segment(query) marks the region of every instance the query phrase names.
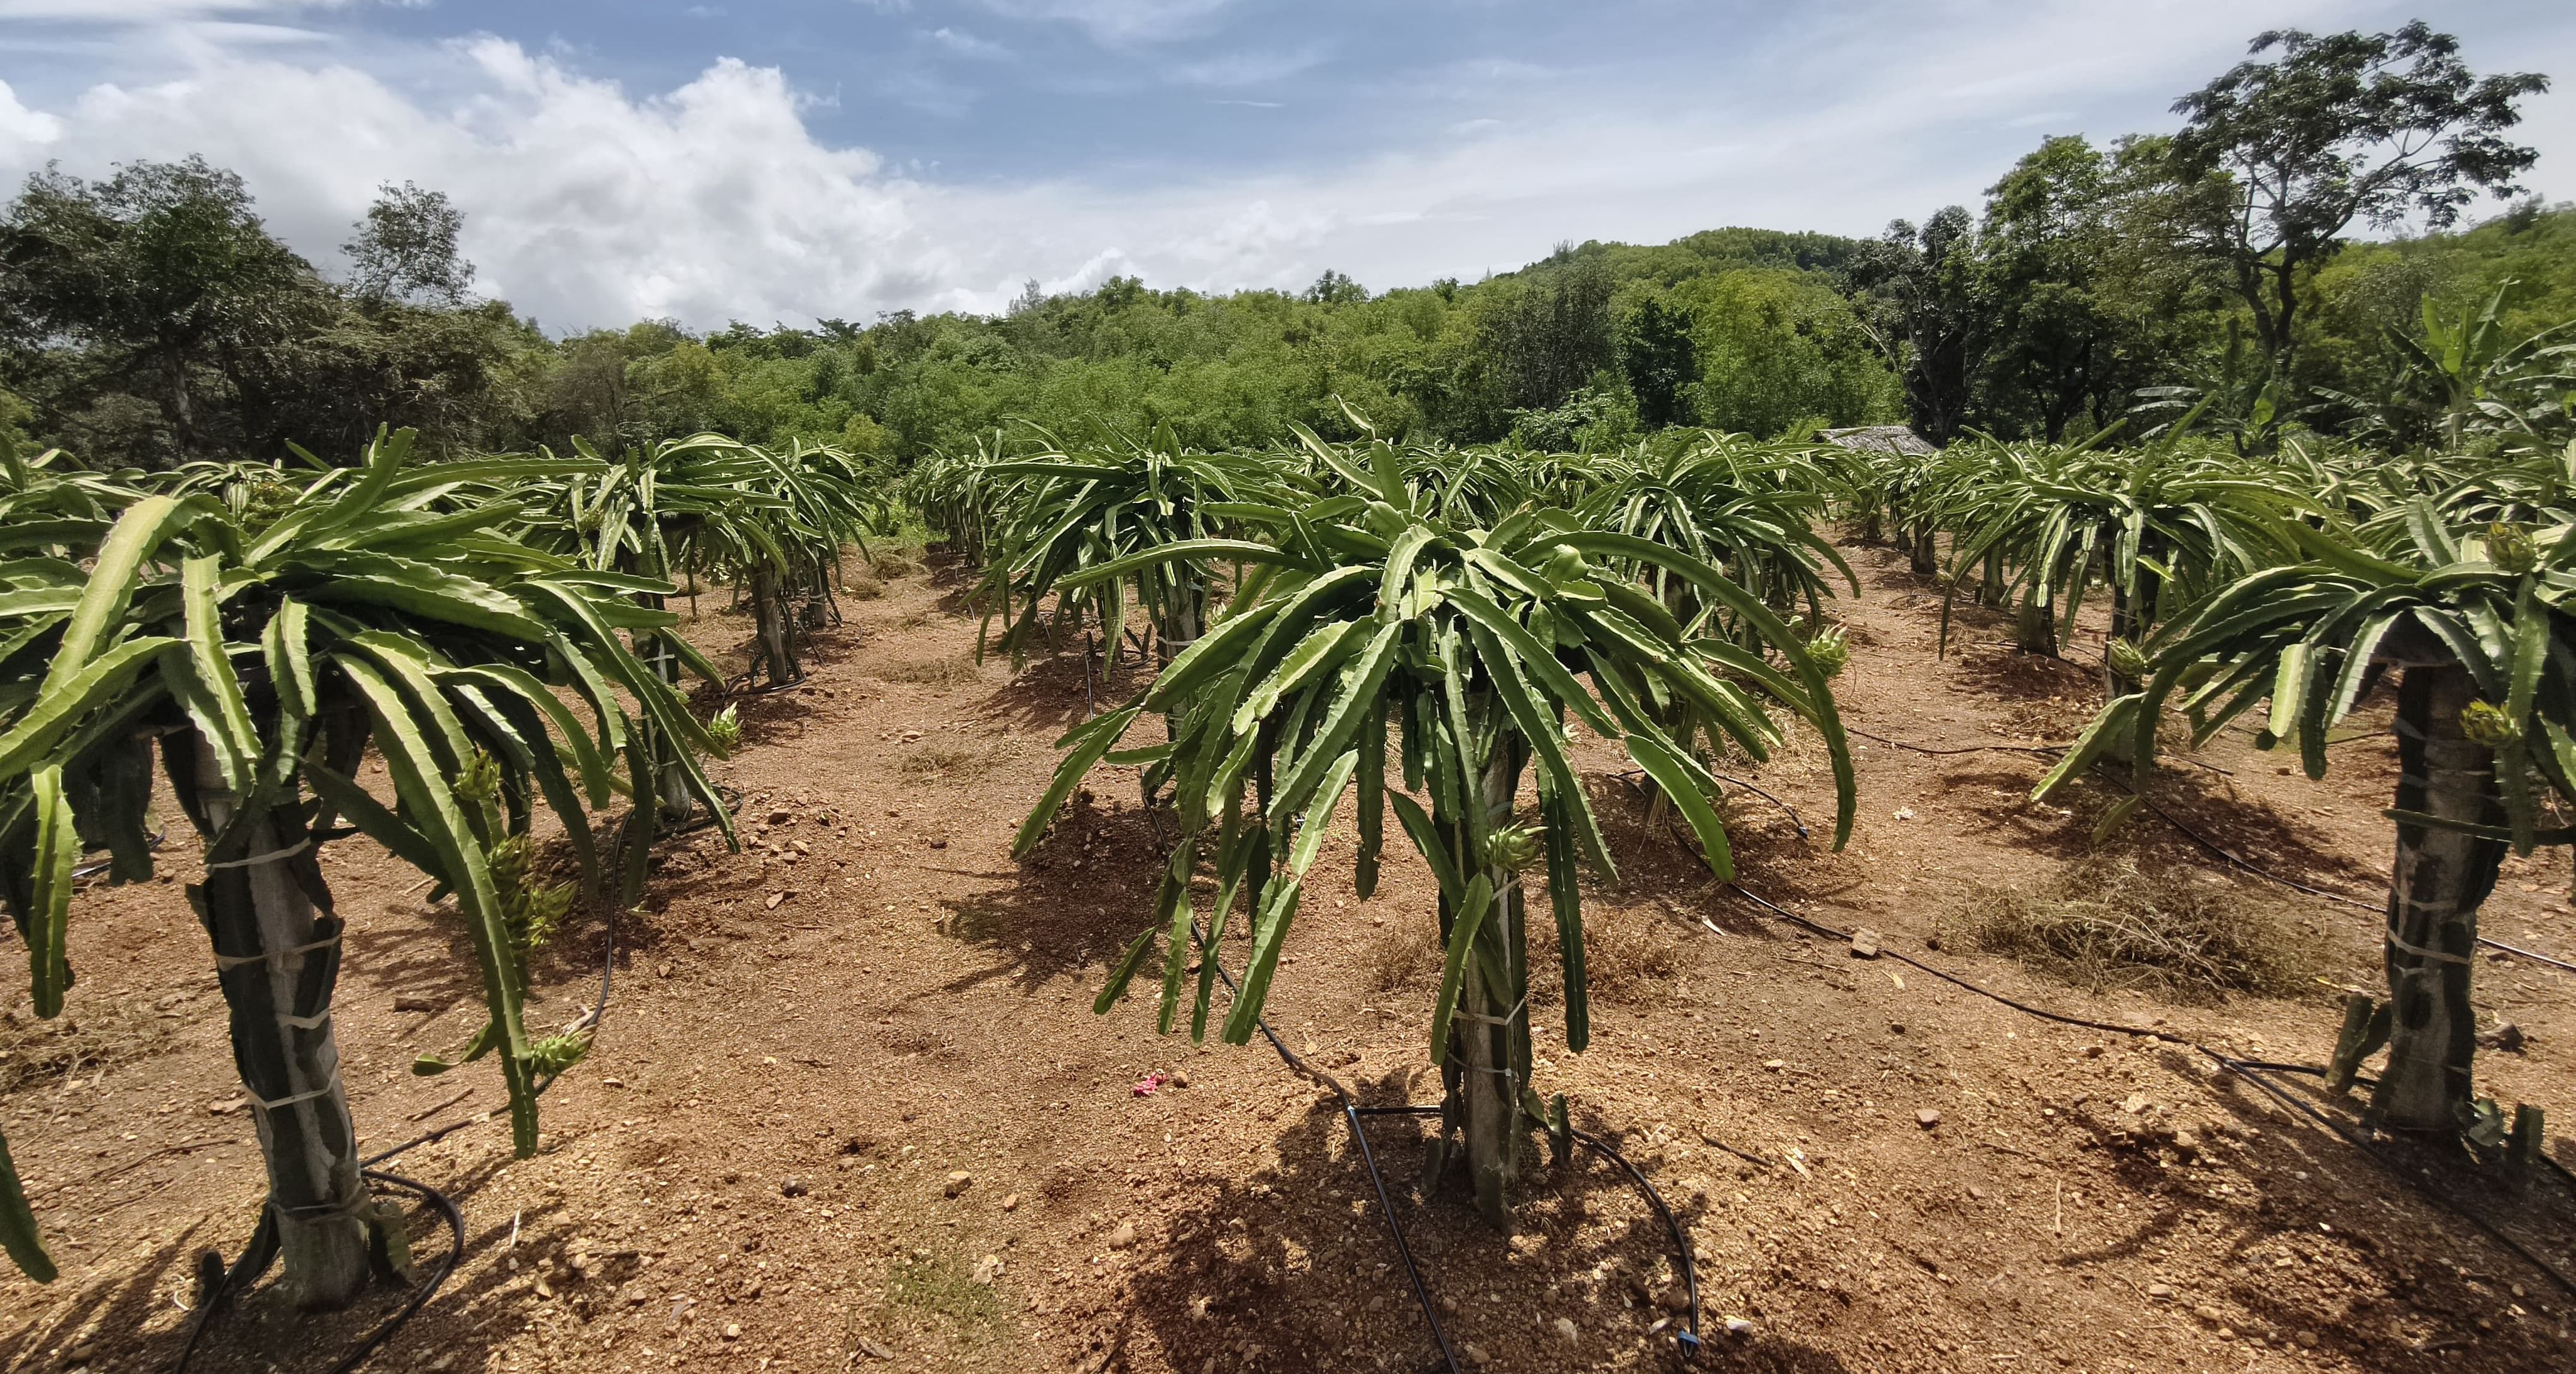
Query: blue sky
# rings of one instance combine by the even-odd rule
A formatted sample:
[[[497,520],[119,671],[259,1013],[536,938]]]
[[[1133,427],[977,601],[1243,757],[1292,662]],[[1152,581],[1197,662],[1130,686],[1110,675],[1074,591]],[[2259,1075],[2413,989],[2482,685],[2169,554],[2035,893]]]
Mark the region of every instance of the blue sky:
[[[2576,6],[2512,0],[2429,6],[2282,0],[1831,0],[1802,4],[1341,0],[779,0],[775,3],[578,0],[0,0],[0,175],[13,180],[49,160],[86,174],[125,159],[199,153],[243,171],[276,229],[325,265],[380,181],[413,179],[456,197],[486,286],[558,330],[668,314],[693,325],[1000,305],[1026,280],[1079,290],[1116,271],[1203,289],[1301,285],[1329,266],[1378,288],[1510,268],[1569,238],[1651,242],[1726,223],[1863,233],[1977,193],[2043,134],[2170,128],[2169,103],[2224,68],[2266,26],[2387,28],[2419,12],[2463,36],[2472,66],[2549,71],[2562,89],[2531,104],[2524,136],[2546,154],[2532,184],[2556,198],[2576,197]]]

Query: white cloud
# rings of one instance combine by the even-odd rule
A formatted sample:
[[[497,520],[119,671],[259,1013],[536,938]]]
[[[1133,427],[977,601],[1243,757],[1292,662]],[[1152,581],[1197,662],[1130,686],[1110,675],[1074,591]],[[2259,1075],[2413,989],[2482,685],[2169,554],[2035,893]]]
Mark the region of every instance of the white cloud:
[[[894,304],[961,304],[955,251],[924,236],[910,208],[921,189],[886,173],[868,151],[824,148],[805,131],[798,99],[778,72],[723,60],[671,94],[639,99],[508,43],[485,39],[443,50],[436,85],[455,94],[429,107],[346,65],[307,67],[250,56],[213,59],[183,79],[146,87],[96,86],[76,100],[51,151],[74,170],[97,171],[113,160],[201,153],[244,174],[272,226],[308,253],[325,259],[385,179],[410,179],[448,191],[469,214],[466,246],[488,288],[557,326],[612,323],[642,315],[672,315],[694,323],[845,313]],[[0,150],[17,171],[37,159]]]
[[[30,154],[41,156],[41,149],[61,138],[62,122],[53,116],[22,106],[8,82],[0,81],[0,167],[29,159]]]
[[[342,7],[350,0],[0,0],[0,20],[32,20],[102,24],[145,24],[228,15]]]
[[[1326,56],[1320,47],[1312,46],[1293,51],[1271,50],[1239,52],[1174,64],[1168,70],[1171,79],[1186,84],[1214,87],[1235,87],[1272,84],[1287,80],[1321,64]]]
[[[485,288],[559,329],[670,315],[695,326],[827,316],[864,318],[879,309],[999,309],[1031,275],[1062,289],[1084,288],[1116,272],[1144,273],[1157,282],[1215,287],[1311,278],[1302,254],[1340,219],[1281,181],[1141,195],[1054,182],[1001,188],[940,186],[897,174],[867,149],[826,147],[806,128],[804,103],[778,71],[722,59],[672,93],[639,97],[511,43],[485,37],[438,50],[402,91],[347,64],[301,65],[268,54],[208,51],[185,77],[151,85],[94,85],[60,117],[0,105],[0,174],[18,174],[55,155],[72,171],[97,174],[114,161],[200,154],[243,173],[270,225],[325,263],[382,181],[408,179],[447,191],[468,214],[465,244]],[[407,92],[440,90],[433,104]]]

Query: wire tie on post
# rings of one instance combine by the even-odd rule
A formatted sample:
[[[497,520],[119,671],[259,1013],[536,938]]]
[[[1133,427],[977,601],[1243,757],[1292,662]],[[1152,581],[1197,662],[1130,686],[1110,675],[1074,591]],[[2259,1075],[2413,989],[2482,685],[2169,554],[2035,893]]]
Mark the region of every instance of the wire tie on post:
[[[311,848],[313,844],[312,837],[308,836],[292,846],[236,860],[208,862],[203,865],[208,871],[249,867],[290,858]]]
[[[214,959],[219,972],[251,963],[273,962],[339,944],[341,940],[341,933],[335,933],[325,939],[276,951],[268,951],[253,955],[230,956],[218,954]]]
[[[1527,993],[1500,1017],[1489,1016],[1460,1009],[1453,1009],[1451,1014],[1453,1019],[1467,1020],[1485,1024],[1507,1026],[1527,1008]]]
[[[2473,962],[2469,957],[2438,950],[2423,948],[2405,942],[2392,935],[2387,935],[2386,942],[2390,948],[2426,960],[2467,965]]]
[[[271,1204],[274,1209],[284,1215],[300,1217],[324,1218],[343,1215],[355,1215],[373,1201],[361,1183],[346,1197],[338,1201],[293,1207]]]
[[[261,1098],[244,1090],[251,1105],[265,1111],[273,1111],[301,1102],[324,1096],[340,1088],[340,1076],[335,1066],[331,1080],[320,1088],[272,1100]]]

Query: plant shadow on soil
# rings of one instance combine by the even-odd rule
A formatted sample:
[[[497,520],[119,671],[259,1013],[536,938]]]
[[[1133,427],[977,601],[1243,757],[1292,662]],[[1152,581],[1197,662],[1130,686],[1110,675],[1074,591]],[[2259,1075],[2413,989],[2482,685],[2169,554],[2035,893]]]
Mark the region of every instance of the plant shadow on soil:
[[[195,1248],[204,1243],[207,1223],[201,1220],[158,1248],[134,1251],[122,1270],[91,1285],[76,1300],[56,1303],[50,1321],[37,1321],[11,1339],[0,1340],[0,1367],[15,1370],[72,1366],[68,1351],[88,1336],[101,1345],[126,1348],[125,1336],[161,1316],[161,1305],[181,1300],[183,1277],[193,1272]],[[177,1334],[164,1334],[154,1348],[149,1367],[165,1369],[176,1354],[185,1326]]]
[[[836,694],[820,685],[818,669],[832,666],[856,653],[866,636],[855,621],[808,632],[797,650],[804,676],[790,683],[731,690],[716,684],[698,683],[690,693],[690,705],[704,717],[732,706],[742,731],[738,749],[793,742],[820,728],[840,723],[839,712],[822,704]],[[747,641],[715,656],[720,666],[729,661],[750,663],[753,645]]]
[[[2044,736],[2051,744],[2071,741],[2091,722],[2105,703],[2103,674],[2097,667],[2070,657],[2028,653],[2009,646],[1960,645],[1955,634],[1946,656],[1953,668],[1953,689],[1994,708],[2003,716],[2002,727],[2011,734]]]
[[[1133,699],[1151,680],[1130,655],[1123,655],[1116,666],[1086,661],[1081,645],[1049,650],[1042,642],[1034,647],[1022,665],[976,704],[985,717],[1043,733],[1049,746],[1060,733]],[[1130,729],[1126,742],[1131,748],[1162,739],[1161,719],[1144,712]],[[997,672],[1012,668],[1008,653],[987,651],[987,668]]]
[[[67,1352],[84,1332],[98,1333],[91,1368],[173,1369],[196,1321],[198,1259],[209,1252],[229,1263],[249,1238],[257,1215],[203,1218],[149,1253],[139,1250],[118,1274],[55,1306],[55,1320],[33,1326],[0,1347],[0,1368],[78,1368]],[[187,1367],[191,1374],[266,1374],[281,1369],[320,1367],[318,1361],[348,1354],[407,1301],[414,1289],[373,1283],[346,1309],[323,1313],[300,1312],[284,1301],[274,1265],[262,1281],[214,1315]],[[494,1266],[469,1279],[450,1275],[431,1300],[441,1314],[440,1338],[495,1346],[525,1324],[524,1305],[501,1297],[509,1272]],[[524,1210],[463,1237],[467,1255],[513,1244],[530,1255],[546,1253],[572,1224],[551,1205]],[[410,1193],[378,1187],[377,1196],[400,1203],[418,1278],[425,1278],[454,1248],[453,1234],[437,1211]],[[441,1188],[470,1217],[473,1197],[496,1176],[506,1160],[496,1157]],[[390,1367],[399,1363],[407,1333],[398,1331],[375,1362]],[[167,1322],[162,1304],[193,1314]]]
[[[1168,862],[1168,842],[1146,813],[1130,805],[1106,805],[1088,788],[1079,789],[1032,853],[993,891],[940,899],[948,914],[940,925],[945,934],[994,956],[992,962],[949,981],[938,991],[951,995],[1007,976],[1025,993],[1033,993],[1062,978],[1080,983],[1094,966],[1115,956],[1150,916],[1153,887]]]
[[[483,987],[470,934],[452,900],[410,909],[402,903],[388,903],[386,914],[403,919],[392,925],[353,921],[343,933],[349,956],[342,962],[339,1001],[351,993],[423,1005],[415,1030],[461,1008],[478,1009],[483,1006]],[[611,952],[611,926],[614,922],[613,955],[618,973],[626,970],[636,949],[649,949],[668,940],[650,906],[617,913],[605,899],[573,903],[552,937],[529,956],[532,987],[528,996],[532,1028],[552,1012],[545,990],[561,983],[585,1009],[602,969],[603,954]],[[685,880],[658,878],[652,902],[667,907],[665,896]],[[415,920],[425,931],[402,928]],[[576,1014],[568,1007],[562,1019]]]
[[[2319,827],[2299,821],[2271,803],[2239,793],[2227,777],[2202,770],[2160,767],[2152,789],[2154,804],[2199,835],[2269,873],[2338,892],[2370,904],[2384,897],[2388,874],[2339,855],[2335,837]],[[2129,842],[2161,863],[2227,866],[2224,861],[2156,815],[2141,809],[2122,827]],[[2089,778],[2059,797],[2060,804],[2079,808],[2078,795],[2089,799],[2096,814],[2125,792]],[[2069,830],[2080,842],[2091,829]]]
[[[1603,839],[1619,869],[1619,884],[1600,883],[1598,874],[1585,872],[1587,916],[1600,903],[1657,905],[1710,921],[1727,935],[1770,941],[1780,933],[1756,918],[1716,880],[1677,815],[1653,824],[1653,800],[1635,781],[1623,775],[1586,774],[1584,781]],[[1799,817],[1810,826],[1810,837],[1801,840],[1788,816],[1771,801],[1729,789],[1722,816],[1738,873],[1770,890],[1802,897],[1830,895],[1858,877],[1840,872],[1840,857],[1830,853],[1832,817]],[[1819,876],[1827,879],[1816,892],[1806,887]]]
[[[2424,1194],[2393,1183],[2388,1170],[2343,1142],[2296,1122],[2262,1089],[2231,1073],[2212,1079],[2218,1106],[2228,1114],[2200,1150],[2231,1153],[2246,1171],[2294,1185],[2262,1188],[2254,1197],[2203,1183],[2116,1103],[2073,1112],[2129,1197],[2160,1199],[2136,1228],[2112,1243],[2065,1251],[2052,1262],[2064,1270],[2153,1256],[2161,1246],[2194,1229],[2226,1234],[2225,1263],[2170,1278],[2178,1291],[2168,1300],[2179,1317],[2217,1290],[2257,1319],[2244,1334],[2288,1342],[2302,1331],[2334,1338],[2375,1325],[2387,1310],[2472,1324],[2503,1306],[2496,1289],[2549,1291],[2550,1280],[2492,1245],[2463,1250],[2471,1261],[2429,1259],[2413,1269],[2389,1266],[2383,1252],[2416,1250],[2428,1234],[2465,1231]],[[2576,1195],[2554,1178],[2513,1179],[2500,1168],[2469,1165],[2454,1148],[2436,1149],[2396,1136],[2379,1145],[2403,1174],[2433,1176],[2467,1211],[2565,1266],[2576,1221]],[[2485,1359],[2546,1362],[2557,1345],[2539,1323],[2500,1323],[2482,1336],[2451,1335],[2448,1345],[2483,1345]],[[2413,1369],[2445,1340],[2431,1334],[2411,1343],[2374,1340],[2341,1353],[2367,1371]],[[2366,1090],[2343,1103],[2326,1099],[2310,1079],[2275,1074],[2272,1080],[2292,1097],[2356,1129]],[[2195,1052],[2169,1044],[2156,1052],[2177,1072],[2200,1071]],[[2392,1204],[2367,1219],[2360,1204],[2371,1198]]]
[[[1277,1164],[1247,1170],[1196,1170],[1181,1185],[1200,1200],[1167,1235],[1141,1241],[1124,1317],[1105,1343],[1108,1369],[1122,1368],[1120,1353],[1143,1332],[1175,1369],[1260,1359],[1267,1368],[1439,1370],[1443,1365],[1374,1191],[1333,1098],[1310,1099],[1276,1142]],[[1663,1313],[1643,1299],[1640,1282],[1666,1290],[1673,1270],[1673,1240],[1622,1172],[1586,1150],[1560,1166],[1532,1139],[1510,1237],[1477,1218],[1454,1172],[1426,1201],[1419,1194],[1427,1118],[1365,1117],[1372,1152],[1453,1351],[1472,1344],[1492,1358],[1488,1368],[1558,1368],[1571,1356],[1590,1366],[1609,1354],[1647,1368],[1669,1363],[1676,1316],[1657,1334],[1648,1330]],[[1846,1367],[1838,1357],[1794,1341],[1767,1337],[1733,1349],[1727,1368],[1828,1374]],[[1362,1098],[1402,1098],[1408,1069],[1394,1069],[1378,1085],[1351,1084]],[[1564,1346],[1553,1322],[1561,1314],[1577,1324],[1575,1345]],[[1686,1203],[1675,1210],[1686,1230],[1698,1217]]]

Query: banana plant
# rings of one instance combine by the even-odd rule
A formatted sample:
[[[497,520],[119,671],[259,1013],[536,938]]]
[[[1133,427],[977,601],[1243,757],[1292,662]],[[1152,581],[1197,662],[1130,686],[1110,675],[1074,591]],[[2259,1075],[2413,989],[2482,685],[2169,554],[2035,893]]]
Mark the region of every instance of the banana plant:
[[[1760,599],[1702,559],[1621,531],[1592,528],[1567,511],[1524,507],[1487,528],[1444,519],[1442,493],[1412,488],[1393,445],[1332,446],[1307,435],[1307,455],[1333,487],[1301,507],[1236,505],[1231,516],[1263,538],[1178,540],[1104,562],[1065,579],[1077,589],[1192,560],[1235,559],[1252,569],[1222,617],[1135,699],[1067,734],[1063,765],[1016,837],[1016,853],[1030,854],[1085,773],[1101,760],[1144,765],[1149,795],[1171,782],[1181,835],[1163,875],[1152,920],[1122,956],[1094,1008],[1105,1013],[1160,951],[1159,1030],[1171,1032],[1187,1000],[1190,1035],[1203,1037],[1238,895],[1249,923],[1248,954],[1221,1038],[1243,1044],[1255,1029],[1310,874],[1346,797],[1357,811],[1356,889],[1371,896],[1382,865],[1387,811],[1436,877],[1444,966],[1428,1044],[1446,1087],[1434,1172],[1458,1138],[1480,1211],[1505,1226],[1527,1125],[1537,1121],[1565,1138],[1564,1100],[1543,1103],[1534,1087],[1524,875],[1544,869],[1563,975],[1566,1044],[1580,1052],[1590,1041],[1578,870],[1617,873],[1571,756],[1568,718],[1621,746],[1675,801],[1714,873],[1732,876],[1716,781],[1661,723],[1654,702],[1686,697],[1748,754],[1764,757],[1780,737],[1765,703],[1781,705],[1814,725],[1831,756],[1839,799],[1836,845],[1848,836],[1854,801],[1852,763],[1823,670]],[[1759,631],[1771,655],[1689,629],[1620,566],[1662,570]],[[1194,993],[1185,989],[1198,907],[1190,884],[1203,859],[1213,864],[1216,891]],[[1154,710],[1177,721],[1170,740],[1122,749],[1128,728]],[[1536,823],[1521,813],[1520,784],[1536,765]],[[1390,778],[1389,734],[1400,762]]]
[[[2397,830],[2384,936],[2388,1000],[2355,1028],[2339,1056],[2344,1074],[2384,1036],[2390,1057],[2371,1099],[2371,1111],[2392,1128],[2457,1131],[2472,1120],[2475,1023],[2470,998],[2479,913],[2506,851],[2576,842],[2576,829],[2546,823],[2549,801],[2561,815],[2576,795],[2576,541],[2565,522],[2542,529],[2498,523],[2464,535],[2444,523],[2431,500],[2418,498],[2401,524],[2374,540],[2284,520],[2275,529],[2293,558],[2243,577],[2146,641],[2151,673],[2141,691],[2115,700],[2036,790],[2043,798],[2102,760],[2126,753],[2142,792],[2151,779],[2160,718],[2178,692],[2198,745],[2267,699],[2258,746],[2295,745],[2309,778],[2325,776],[2327,734],[2388,670],[2400,673],[2395,722],[2401,774],[2389,816]]]
[[[535,881],[528,832],[539,800],[556,812],[586,885],[600,882],[590,816],[620,793],[651,796],[645,727],[712,751],[708,734],[621,638],[674,622],[634,600],[669,583],[591,569],[506,537],[525,512],[512,500],[452,508],[458,490],[595,473],[585,460],[495,459],[412,466],[407,431],[379,436],[345,477],[322,476],[271,514],[238,515],[215,496],[152,494],[129,503],[78,560],[24,553],[0,561],[0,893],[29,950],[31,994],[39,1016],[59,1015],[74,978],[66,948],[75,864],[85,847],[107,850],[110,883],[148,878],[156,863],[146,824],[156,752],[176,804],[204,841],[198,879],[186,889],[212,943],[238,1070],[266,1163],[270,1196],[246,1272],[282,1258],[287,1290],[308,1309],[343,1305],[402,1248],[362,1182],[331,1012],[344,931],[316,852],[324,844],[361,833],[434,880],[433,901],[452,897],[474,946],[488,1018],[463,1055],[498,1059],[520,1156],[537,1146],[536,1083],[583,1053],[586,1029],[541,1036],[523,1016],[527,950],[562,913],[571,894]],[[52,1273],[13,1177],[0,1177],[0,1241],[32,1277]],[[626,899],[642,876],[650,808],[630,812]],[[386,767],[393,805],[357,780],[370,745]],[[690,783],[723,820],[713,789],[690,761]]]
[[[2402,361],[2402,371],[2380,422],[2392,433],[2410,430],[2429,439],[2442,452],[2458,453],[2473,434],[2493,434],[2525,439],[2562,437],[2569,432],[2569,396],[2576,391],[2576,321],[2568,321],[2508,343],[2500,316],[2514,280],[2500,283],[2484,305],[2447,318],[2429,295],[2421,304],[2423,336],[2420,340],[2394,328],[2385,331],[2386,341]]]

